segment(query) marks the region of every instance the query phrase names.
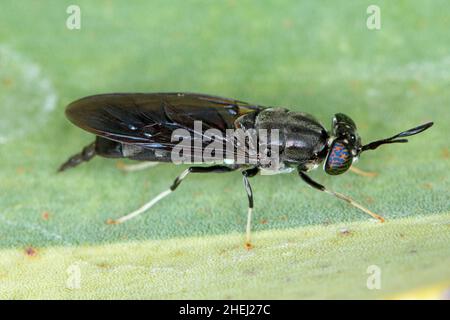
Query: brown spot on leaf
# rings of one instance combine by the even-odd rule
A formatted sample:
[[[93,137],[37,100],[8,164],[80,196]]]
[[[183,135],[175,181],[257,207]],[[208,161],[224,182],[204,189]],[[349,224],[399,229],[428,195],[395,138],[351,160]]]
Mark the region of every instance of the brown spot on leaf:
[[[96,266],[103,269],[107,269],[111,267],[110,265],[104,262],[99,262],[101,263],[97,263]]]
[[[178,226],[184,226],[186,225],[185,221],[180,219],[176,219],[175,222]]]
[[[340,235],[344,236],[348,236],[352,234],[352,233],[349,229],[345,228],[343,228],[339,230]]]
[[[287,29],[291,29],[292,28],[294,24],[292,19],[284,19],[283,22],[283,27]]]
[[[38,253],[36,249],[30,246],[26,248],[25,247],[25,251],[24,249],[26,255],[31,257],[35,257],[37,254]]]
[[[267,224],[268,222],[268,220],[266,219],[262,219],[260,222],[260,224]]]
[[[174,252],[174,256],[179,257],[179,256],[183,256],[184,254],[184,252],[180,250],[178,250]]]
[[[359,80],[354,79],[349,82],[350,86],[353,91],[360,91],[360,90],[362,86],[362,82]]]
[[[365,198],[366,202],[370,204],[374,203],[375,199],[374,198],[370,196],[366,196]]]
[[[28,170],[24,167],[19,167],[16,169],[16,173],[20,175],[25,174]]]
[[[442,158],[447,159],[449,159],[450,157],[450,152],[448,148],[443,148],[441,154]]]
[[[13,84],[13,80],[9,78],[6,78],[2,80],[2,82],[5,87],[9,87]]]
[[[243,274],[247,276],[253,276],[257,275],[257,271],[255,269],[251,268],[252,269],[247,269],[243,271]]]
[[[433,187],[434,186],[430,183],[424,183],[423,186],[425,189],[432,189]]]
[[[115,165],[117,169],[123,170],[126,166],[124,162],[119,160],[120,161],[117,161]]]
[[[344,186],[346,189],[350,189],[353,188],[354,184],[350,182],[346,183],[345,182]]]
[[[110,225],[114,225],[118,224],[117,220],[115,220],[110,218],[106,220],[106,224]]]
[[[42,219],[47,221],[48,220],[50,219],[50,213],[48,211],[44,211],[41,215],[41,217]]]
[[[414,93],[418,93],[420,91],[420,87],[417,81],[412,81],[410,85],[410,88]]]

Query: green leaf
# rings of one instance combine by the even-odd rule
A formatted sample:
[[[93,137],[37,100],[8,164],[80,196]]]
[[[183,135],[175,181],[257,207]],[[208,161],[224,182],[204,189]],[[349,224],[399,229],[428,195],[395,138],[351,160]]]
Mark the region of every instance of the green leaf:
[[[279,1],[173,1],[165,2],[77,1],[81,9],[81,30],[66,29],[66,3],[50,1],[25,2],[2,1],[0,24],[0,298],[388,298],[418,288],[449,284],[450,239],[449,163],[450,41],[450,9],[444,0],[431,4],[421,1],[376,1],[381,10],[381,30],[366,29],[366,10],[372,1],[333,1],[323,5],[313,2]],[[137,92],[180,91],[211,93],[269,106],[280,106],[313,114],[328,128],[335,113],[342,112],[354,119],[364,143],[390,136],[428,121],[436,122],[430,130],[410,138],[407,144],[387,145],[361,155],[357,168],[378,173],[377,177],[363,177],[350,172],[332,178],[319,169],[310,175],[325,186],[347,195],[387,218],[381,226],[345,203],[306,186],[296,175],[258,176],[251,180],[255,198],[254,223],[254,250],[246,251],[242,243],[246,220],[246,198],[240,173],[189,176],[175,192],[144,215],[121,225],[109,225],[104,222],[130,212],[167,187],[185,167],[166,164],[138,173],[122,174],[111,160],[98,158],[64,174],[55,174],[59,165],[94,139],[91,135],[71,125],[64,117],[64,106],[76,99],[97,92]],[[381,267],[381,290],[366,289],[367,269],[370,265]],[[66,289],[73,265],[81,269],[81,288]]]

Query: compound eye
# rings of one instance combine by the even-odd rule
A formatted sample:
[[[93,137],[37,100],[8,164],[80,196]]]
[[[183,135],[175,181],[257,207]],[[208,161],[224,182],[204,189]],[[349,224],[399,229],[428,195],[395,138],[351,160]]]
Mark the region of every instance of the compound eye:
[[[338,175],[343,173],[349,169],[351,165],[353,160],[353,156],[347,146],[340,140],[335,140],[331,145],[329,153],[325,162],[324,168],[326,172],[331,175]]]

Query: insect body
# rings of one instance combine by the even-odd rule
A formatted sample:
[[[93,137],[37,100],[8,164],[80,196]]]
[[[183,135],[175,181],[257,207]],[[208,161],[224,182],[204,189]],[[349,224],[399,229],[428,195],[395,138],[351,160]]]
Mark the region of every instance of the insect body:
[[[337,175],[346,172],[362,152],[376,148],[383,144],[408,142],[404,138],[421,132],[432,126],[431,122],[400,133],[394,136],[362,145],[355,123],[346,115],[339,113],[333,116],[331,133],[327,131],[314,117],[305,113],[293,112],[283,108],[264,107],[230,99],[200,94],[182,93],[134,93],[130,94],[102,94],[83,98],[72,103],[67,107],[66,114],[70,121],[83,129],[96,135],[96,140],[66,162],[59,168],[60,172],[92,158],[96,155],[109,158],[127,158],[140,161],[159,162],[173,162],[174,151],[177,147],[180,138],[189,138],[193,145],[190,155],[201,152],[200,163],[215,163],[209,166],[191,166],[178,176],[168,190],[161,193],[136,211],[112,221],[119,224],[144,212],[176,189],[189,173],[223,173],[238,170],[242,172],[244,185],[248,199],[247,238],[245,243],[250,247],[250,232],[253,203],[253,195],[249,179],[262,171],[274,174],[297,170],[301,179],[312,187],[341,199],[369,214],[380,221],[384,221],[382,217],[372,212],[345,195],[330,190],[310,178],[307,173],[323,162],[325,172],[331,175]],[[247,140],[239,140],[234,136],[228,136],[228,130],[239,130],[245,134],[252,133]],[[260,152],[250,161],[245,161],[251,158],[248,147],[256,144]],[[212,140],[217,143],[214,152],[205,154]],[[278,135],[263,138],[262,132]],[[203,125],[200,130],[196,125],[199,121]],[[245,160],[240,162],[235,159],[240,156]],[[215,132],[214,137],[207,133],[211,130]],[[217,164],[217,157],[223,161]],[[226,149],[231,142],[232,148]]]

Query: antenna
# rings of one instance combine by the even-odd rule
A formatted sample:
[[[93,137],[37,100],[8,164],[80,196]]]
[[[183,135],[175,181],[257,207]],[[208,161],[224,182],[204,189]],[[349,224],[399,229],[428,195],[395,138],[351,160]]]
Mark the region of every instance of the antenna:
[[[424,124],[400,133],[389,138],[384,139],[375,141],[370,143],[363,146],[361,152],[369,150],[373,150],[379,147],[380,145],[394,143],[405,143],[409,141],[406,139],[396,139],[414,135],[422,132],[426,130],[432,126],[434,122],[429,122]]]

